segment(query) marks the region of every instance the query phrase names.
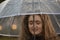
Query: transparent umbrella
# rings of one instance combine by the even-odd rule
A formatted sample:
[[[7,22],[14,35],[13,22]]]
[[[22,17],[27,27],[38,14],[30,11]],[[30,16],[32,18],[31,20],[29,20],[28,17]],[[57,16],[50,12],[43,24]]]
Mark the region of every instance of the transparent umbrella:
[[[56,2],[45,1],[37,0],[16,0],[18,1],[14,0],[10,0],[3,6],[1,7],[3,7],[0,12],[0,16],[1,20],[0,18],[0,24],[1,24],[0,28],[2,31],[0,33],[4,34],[8,34],[9,36],[13,35],[14,36],[18,35],[20,29],[18,28],[20,28],[19,25],[21,25],[21,22],[23,18],[21,16],[25,15],[29,15],[33,14],[31,15],[36,14],[56,14],[56,13],[60,14],[60,9],[59,4],[58,6]],[[1,29],[4,28],[3,30]],[[3,24],[3,22],[4,22],[4,23]],[[4,32],[5,31],[7,32]]]

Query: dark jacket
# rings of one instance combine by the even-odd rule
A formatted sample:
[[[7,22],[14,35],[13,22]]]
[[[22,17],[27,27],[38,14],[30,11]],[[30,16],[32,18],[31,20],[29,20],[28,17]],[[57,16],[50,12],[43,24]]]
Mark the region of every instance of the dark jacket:
[[[32,36],[27,40],[44,40],[46,39],[42,36]]]

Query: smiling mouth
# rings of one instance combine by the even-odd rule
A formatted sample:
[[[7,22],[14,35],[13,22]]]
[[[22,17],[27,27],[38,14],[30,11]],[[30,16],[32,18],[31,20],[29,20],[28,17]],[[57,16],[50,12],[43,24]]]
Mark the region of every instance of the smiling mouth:
[[[38,31],[38,29],[32,29],[33,33],[34,32]]]

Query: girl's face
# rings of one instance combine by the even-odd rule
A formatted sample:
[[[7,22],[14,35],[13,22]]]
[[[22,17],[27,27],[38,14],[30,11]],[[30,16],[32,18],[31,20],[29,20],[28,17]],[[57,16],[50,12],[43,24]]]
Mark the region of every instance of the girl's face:
[[[31,15],[28,20],[28,26],[29,30],[32,35],[39,35],[42,31],[42,21],[39,15],[34,15],[34,18],[33,15]]]

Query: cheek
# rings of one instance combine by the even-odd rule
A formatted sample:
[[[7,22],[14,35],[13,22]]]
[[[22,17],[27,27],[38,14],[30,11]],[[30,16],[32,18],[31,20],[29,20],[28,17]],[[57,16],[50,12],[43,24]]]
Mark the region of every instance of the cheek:
[[[32,29],[32,25],[29,24],[28,27],[30,31]]]
[[[42,28],[42,24],[37,25],[41,28]]]
[[[42,30],[42,24],[40,24],[39,26],[38,24],[38,28],[41,32]]]

